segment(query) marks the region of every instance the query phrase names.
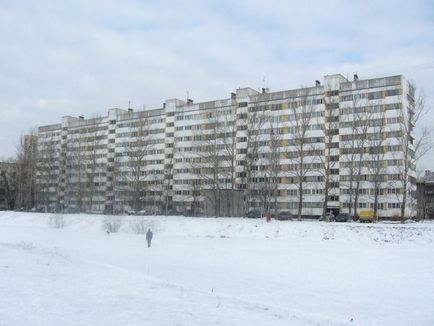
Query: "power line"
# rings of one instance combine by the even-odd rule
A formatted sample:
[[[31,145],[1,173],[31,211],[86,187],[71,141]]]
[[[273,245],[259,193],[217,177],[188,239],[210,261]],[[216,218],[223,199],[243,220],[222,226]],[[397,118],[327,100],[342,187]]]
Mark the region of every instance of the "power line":
[[[374,78],[386,75],[397,73],[399,74],[405,71],[413,70],[430,69],[434,68],[434,61],[430,62],[428,62],[419,64],[403,66],[400,68],[394,68],[394,70],[389,70],[388,72],[378,73],[380,74],[370,75],[366,76],[366,78]]]

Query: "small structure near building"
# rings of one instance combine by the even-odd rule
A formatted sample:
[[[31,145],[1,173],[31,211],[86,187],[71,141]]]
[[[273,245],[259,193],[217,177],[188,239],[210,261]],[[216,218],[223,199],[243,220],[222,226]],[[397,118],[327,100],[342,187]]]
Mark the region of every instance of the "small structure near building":
[[[417,197],[418,219],[434,219],[434,172],[426,169],[424,176],[419,179],[417,183]]]

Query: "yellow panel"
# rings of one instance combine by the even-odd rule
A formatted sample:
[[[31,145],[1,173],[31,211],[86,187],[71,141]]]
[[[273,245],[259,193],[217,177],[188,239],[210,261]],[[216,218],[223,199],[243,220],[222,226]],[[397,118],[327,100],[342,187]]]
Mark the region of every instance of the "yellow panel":
[[[280,204],[279,202],[280,209],[288,209],[288,203],[286,202],[281,202]]]
[[[288,107],[288,103],[282,103],[282,109],[288,109],[289,105]]]

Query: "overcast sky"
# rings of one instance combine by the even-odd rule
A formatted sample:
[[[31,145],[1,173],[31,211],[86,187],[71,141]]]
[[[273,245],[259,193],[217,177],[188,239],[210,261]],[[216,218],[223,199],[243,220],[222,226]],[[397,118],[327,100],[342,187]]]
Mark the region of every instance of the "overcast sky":
[[[18,136],[33,127],[60,122],[62,116],[83,114],[88,117],[96,114],[105,115],[109,107],[127,108],[129,100],[133,108],[158,108],[165,99],[176,98],[185,99],[187,91],[196,102],[229,97],[230,92],[239,87],[268,87],[273,91],[296,88],[302,85],[313,85],[315,79],[322,80],[324,75],[338,73],[351,77],[356,71],[361,79],[396,74],[403,74],[425,92],[428,105],[433,108],[423,123],[434,128],[434,5],[434,1],[296,1],[182,1],[82,0],[68,1],[0,0],[0,157],[13,156]],[[421,162],[420,169],[434,168],[434,154],[432,153]]]

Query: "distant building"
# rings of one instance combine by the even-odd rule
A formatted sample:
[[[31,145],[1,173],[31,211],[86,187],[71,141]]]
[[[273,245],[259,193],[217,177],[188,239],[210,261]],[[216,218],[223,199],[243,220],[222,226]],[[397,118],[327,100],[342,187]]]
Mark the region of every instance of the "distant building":
[[[417,183],[417,193],[418,211],[417,215],[419,219],[434,219],[434,171],[426,170],[424,176],[419,179]]]
[[[175,210],[192,214],[218,215],[245,212],[249,210],[288,210],[296,214],[300,205],[304,217],[321,216],[327,195],[327,209],[335,213],[343,212],[378,209],[380,218],[395,218],[399,217],[403,193],[408,194],[405,209],[405,216],[415,216],[414,194],[416,189],[415,166],[410,165],[405,184],[403,175],[405,155],[414,155],[410,144],[408,153],[403,151],[403,141],[411,144],[413,140],[403,132],[403,121],[414,111],[414,88],[402,75],[360,80],[356,74],[352,81],[339,74],[325,76],[323,85],[319,80],[311,87],[271,92],[267,89],[239,88],[229,98],[197,103],[190,100],[169,99],[159,108],[135,112],[131,109],[110,109],[106,116],[89,119],[82,117],[63,117],[61,123],[40,127],[38,131],[38,201],[52,208],[60,207],[71,210],[114,211],[138,210],[161,211]],[[307,127],[301,135],[300,130],[303,122]],[[359,131],[364,128],[362,136]]]

